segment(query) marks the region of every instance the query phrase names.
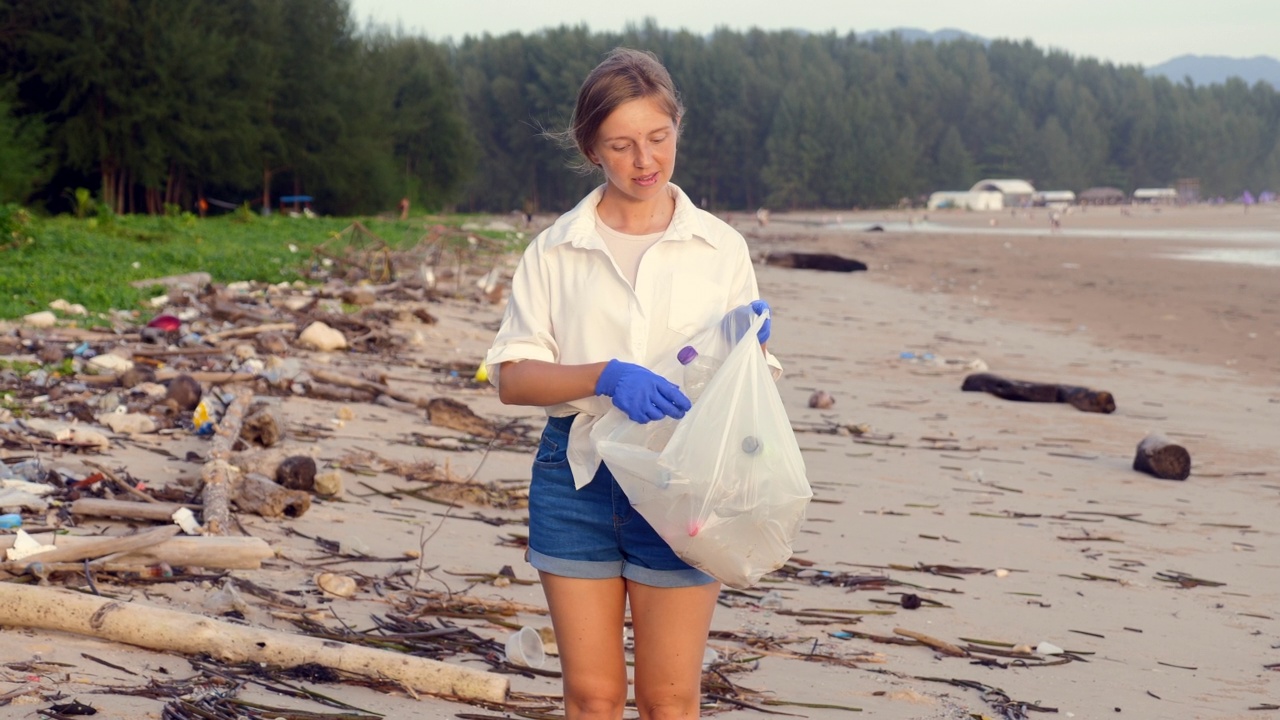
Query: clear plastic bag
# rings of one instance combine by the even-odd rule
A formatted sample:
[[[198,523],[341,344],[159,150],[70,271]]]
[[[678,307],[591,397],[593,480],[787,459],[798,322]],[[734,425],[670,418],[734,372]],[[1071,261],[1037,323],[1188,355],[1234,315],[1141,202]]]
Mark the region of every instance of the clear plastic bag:
[[[756,335],[765,318],[751,313],[752,323],[744,330],[739,322],[730,324],[730,317],[693,340],[707,344],[716,337],[730,349],[699,399],[683,419],[637,424],[615,409],[600,419],[593,431],[598,451],[635,508],[683,560],[734,588],[747,588],[788,560],[812,493],[806,477],[803,459]]]

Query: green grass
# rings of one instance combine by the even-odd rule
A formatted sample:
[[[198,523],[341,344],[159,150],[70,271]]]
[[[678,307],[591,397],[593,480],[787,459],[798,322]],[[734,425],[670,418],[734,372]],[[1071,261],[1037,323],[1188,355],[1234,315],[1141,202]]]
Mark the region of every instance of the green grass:
[[[133,281],[198,271],[210,273],[214,282],[257,281],[273,283],[296,280],[319,259],[312,250],[325,242],[328,249],[336,250],[350,234],[340,235],[354,220],[350,218],[292,218],[284,216],[262,217],[238,214],[202,219],[186,214],[175,216],[111,216],[83,219],[66,216],[50,218],[28,217],[0,237],[0,318],[12,318],[47,309],[50,302],[58,298],[85,306],[92,314],[87,324],[102,324],[108,310],[140,310],[147,299],[164,291],[160,287],[138,290],[129,285]],[[402,222],[360,218],[361,223],[394,249],[408,249],[422,240],[430,223],[457,228],[475,217],[448,216]],[[514,249],[522,243],[515,233],[477,232]],[[449,242],[466,242],[459,237]]]

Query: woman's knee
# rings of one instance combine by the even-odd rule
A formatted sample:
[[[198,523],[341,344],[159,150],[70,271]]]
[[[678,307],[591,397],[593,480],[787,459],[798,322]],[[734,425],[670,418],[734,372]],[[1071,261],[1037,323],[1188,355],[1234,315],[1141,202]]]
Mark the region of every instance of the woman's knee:
[[[654,694],[644,692],[637,687],[636,704],[641,720],[696,720],[700,713],[700,693],[696,691],[687,693],[669,690]]]
[[[625,684],[619,687],[599,685],[591,687],[565,687],[566,717],[575,720],[616,720],[622,717],[625,709],[627,688]]]

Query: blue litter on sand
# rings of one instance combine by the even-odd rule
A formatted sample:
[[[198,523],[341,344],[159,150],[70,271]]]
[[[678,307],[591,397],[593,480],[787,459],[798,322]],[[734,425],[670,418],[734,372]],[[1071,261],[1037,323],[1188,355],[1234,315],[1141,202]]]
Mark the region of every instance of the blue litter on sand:
[[[7,529],[19,528],[22,524],[22,516],[19,514],[12,513],[8,514],[0,515],[0,528]]]

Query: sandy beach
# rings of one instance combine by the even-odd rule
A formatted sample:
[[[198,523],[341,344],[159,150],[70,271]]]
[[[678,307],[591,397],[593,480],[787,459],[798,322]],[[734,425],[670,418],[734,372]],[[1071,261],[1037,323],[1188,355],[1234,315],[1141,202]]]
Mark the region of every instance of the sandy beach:
[[[747,216],[731,217],[760,258],[772,251],[833,253],[867,262],[869,271],[848,274],[757,265],[761,293],[774,307],[772,349],[786,368],[778,385],[804,455],[815,498],[793,562],[749,592],[725,592],[712,627],[718,660],[707,677],[708,701],[720,717],[760,717],[760,708],[812,718],[1022,718],[1053,712],[1064,718],[1257,718],[1280,712],[1280,533],[1272,526],[1280,501],[1280,267],[1167,257],[1206,250],[1275,251],[1280,248],[1280,207],[1095,209],[1071,214],[1051,233],[1046,214],[885,212],[776,214],[763,229]],[[536,575],[523,560],[521,496],[532,455],[527,442],[487,444],[427,421],[420,409],[278,397],[291,443],[344,472],[345,493],[292,520],[239,515],[245,533],[267,539],[277,555],[260,570],[230,572],[305,605],[308,619],[332,631],[367,630],[390,613],[459,626],[500,643],[517,626],[549,627]],[[128,696],[122,690],[194,677],[196,669],[180,656],[58,633],[11,628],[0,631],[0,717],[33,717],[58,693],[98,707],[100,717],[159,718],[167,698]],[[437,369],[475,365],[489,345],[503,306],[463,295],[428,304],[435,325],[402,318],[393,327],[414,341],[398,355],[297,353],[307,364],[351,375],[376,371],[403,394],[459,400],[479,415],[536,437],[541,411],[500,405],[494,389]],[[110,451],[94,458],[158,487],[198,476],[206,439],[182,434],[113,437]],[[388,718],[505,717],[502,707],[481,708],[397,689],[294,680],[296,684]],[[1079,385],[1115,394],[1113,414],[1083,413],[1066,404],[1017,403],[959,389],[966,374],[980,368],[1015,379]],[[109,586],[123,600],[205,614],[221,580]],[[1190,451],[1194,469],[1186,481],[1161,480],[1131,469],[1135,446],[1148,432],[1161,432]],[[433,616],[425,598],[443,595],[523,604],[515,616]],[[512,701],[523,708],[556,712],[557,677],[511,672]],[[242,623],[293,632],[300,610],[246,595]],[[425,474],[465,482],[455,508],[415,496]],[[339,711],[248,684],[240,698],[334,714]],[[347,599],[322,594],[312,578],[321,571],[355,578],[359,592]],[[51,466],[84,469],[78,454],[40,454]],[[959,647],[962,657],[910,640],[901,630]],[[88,521],[77,532],[126,532],[124,523]],[[807,399],[820,389],[836,399],[833,408],[811,409]],[[444,661],[489,670],[482,656],[462,654]],[[782,596],[781,609],[761,609],[759,599],[770,590]],[[0,447],[0,458],[31,454]],[[727,700],[726,681],[742,692]]]

